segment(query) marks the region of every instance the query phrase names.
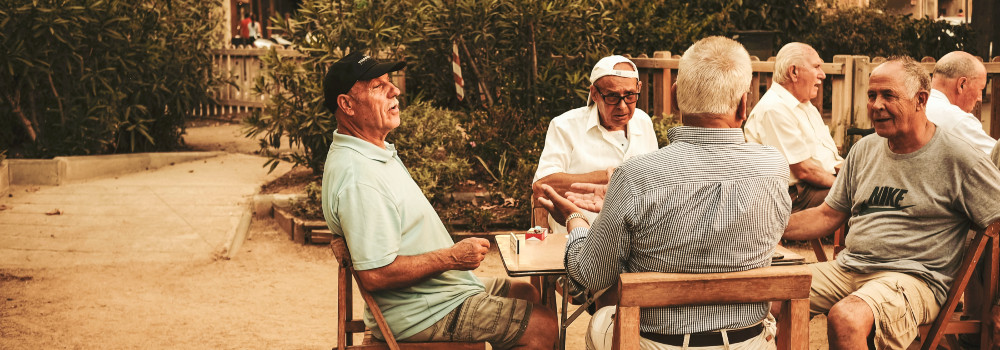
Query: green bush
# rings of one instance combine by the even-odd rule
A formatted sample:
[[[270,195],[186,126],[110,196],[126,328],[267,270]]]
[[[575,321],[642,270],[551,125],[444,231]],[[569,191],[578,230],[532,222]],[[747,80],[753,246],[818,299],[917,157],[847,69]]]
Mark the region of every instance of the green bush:
[[[309,220],[324,220],[324,216],[321,205],[322,185],[318,182],[311,182],[305,186],[305,198],[293,198],[289,203],[289,208],[292,214],[297,217]]]
[[[171,0],[133,1],[116,0],[98,1],[75,0],[1,0],[0,5],[0,52],[0,79],[4,103],[0,104],[0,147],[10,147],[14,156],[47,157],[51,156],[168,150],[180,145],[184,115],[200,103],[208,102],[208,92],[212,87],[210,48],[219,42],[214,31],[221,20],[223,1]]]
[[[844,54],[888,57],[895,55],[906,55],[919,59],[925,56],[939,58],[950,51],[963,50],[975,54],[973,31],[968,24],[956,25],[932,20],[928,18],[914,19],[910,17],[888,14],[880,10],[867,8],[847,8],[834,11],[823,18],[822,22],[812,34],[806,36],[802,39],[816,48],[825,61],[831,61],[834,55]]]
[[[467,137],[459,123],[459,119],[455,112],[436,108],[425,102],[415,102],[401,112],[401,125],[387,136],[387,141],[395,144],[401,159],[418,185],[432,203],[440,203],[454,190],[454,186],[469,177],[470,173],[469,159],[467,151]]]

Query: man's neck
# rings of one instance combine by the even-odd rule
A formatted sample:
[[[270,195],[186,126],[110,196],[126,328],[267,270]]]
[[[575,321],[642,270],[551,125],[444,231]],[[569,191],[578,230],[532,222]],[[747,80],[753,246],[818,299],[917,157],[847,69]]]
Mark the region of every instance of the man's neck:
[[[808,101],[810,99],[799,96],[804,94],[796,90],[796,88],[792,82],[788,81],[788,82],[780,84],[783,88],[787,91],[797,100],[801,103]]]
[[[343,123],[338,127],[337,131],[342,134],[355,137],[372,144],[382,149],[386,149],[385,144],[385,139],[388,134],[379,134],[377,135],[371,132],[364,132],[354,126],[347,123]]]
[[[906,154],[914,152],[920,149],[928,143],[932,139],[936,129],[936,125],[928,120],[922,125],[917,127],[912,134],[899,136],[892,138],[887,141],[891,152],[898,154]]]

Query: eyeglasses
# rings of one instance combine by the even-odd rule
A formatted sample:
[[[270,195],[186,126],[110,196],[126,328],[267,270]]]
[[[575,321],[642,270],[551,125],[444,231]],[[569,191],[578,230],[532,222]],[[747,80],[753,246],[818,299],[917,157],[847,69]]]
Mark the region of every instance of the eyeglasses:
[[[598,93],[602,98],[605,103],[611,105],[615,105],[619,104],[623,99],[626,104],[633,104],[637,102],[640,93],[630,92],[623,95],[611,94],[606,95],[602,92],[600,88],[595,85],[594,86]]]

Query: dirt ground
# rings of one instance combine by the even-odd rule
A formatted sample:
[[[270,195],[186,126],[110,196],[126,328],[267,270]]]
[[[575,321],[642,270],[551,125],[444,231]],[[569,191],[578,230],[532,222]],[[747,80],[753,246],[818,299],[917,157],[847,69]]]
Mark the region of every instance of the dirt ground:
[[[295,244],[269,219],[255,219],[251,225],[249,237],[237,255],[230,260],[219,259],[170,264],[109,265],[40,269],[0,269],[0,349],[133,349],[142,348],[217,349],[328,349],[336,345],[336,300],[335,265],[328,247]],[[252,153],[254,141],[241,140],[237,125],[217,125],[218,129],[200,128],[188,132],[196,137],[188,140],[193,149],[206,150],[224,148],[231,151]],[[480,276],[506,276],[495,246],[476,273]],[[825,320],[822,316],[812,319],[810,349],[826,349]],[[582,336],[589,318],[585,314],[569,328],[568,349],[583,349]],[[288,192],[292,186],[274,185],[268,192]],[[806,248],[792,248],[805,256],[812,257]]]

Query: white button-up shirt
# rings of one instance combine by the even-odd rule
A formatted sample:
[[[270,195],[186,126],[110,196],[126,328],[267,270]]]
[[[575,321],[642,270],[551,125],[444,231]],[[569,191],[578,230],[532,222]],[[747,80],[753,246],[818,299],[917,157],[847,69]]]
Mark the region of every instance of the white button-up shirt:
[[[934,123],[943,130],[951,133],[971,143],[975,148],[980,150],[989,155],[997,141],[991,137],[983,130],[983,126],[980,120],[973,115],[964,111],[959,107],[951,103],[943,92],[932,88],[927,104],[927,110],[926,115],[929,120]]]
[[[829,174],[835,174],[835,167],[843,162],[828,127],[823,121],[819,111],[809,101],[800,102],[792,94],[779,84],[774,83],[753,109],[744,127],[744,134],[748,142],[756,143],[774,147],[785,156],[788,164],[796,164],[811,158]],[[789,185],[795,185],[798,181],[793,172],[790,177]]]
[[[631,157],[651,152],[659,148],[651,119],[644,111],[637,108],[627,125],[627,142],[621,142],[609,131],[600,125],[598,110],[594,103],[590,106],[577,108],[566,112],[551,121],[548,128],[545,143],[533,181],[533,183],[544,177],[557,173],[582,174],[618,166]],[[556,223],[550,218],[550,228],[556,232],[566,232],[561,223]],[[585,216],[592,222],[596,213],[584,212]]]

